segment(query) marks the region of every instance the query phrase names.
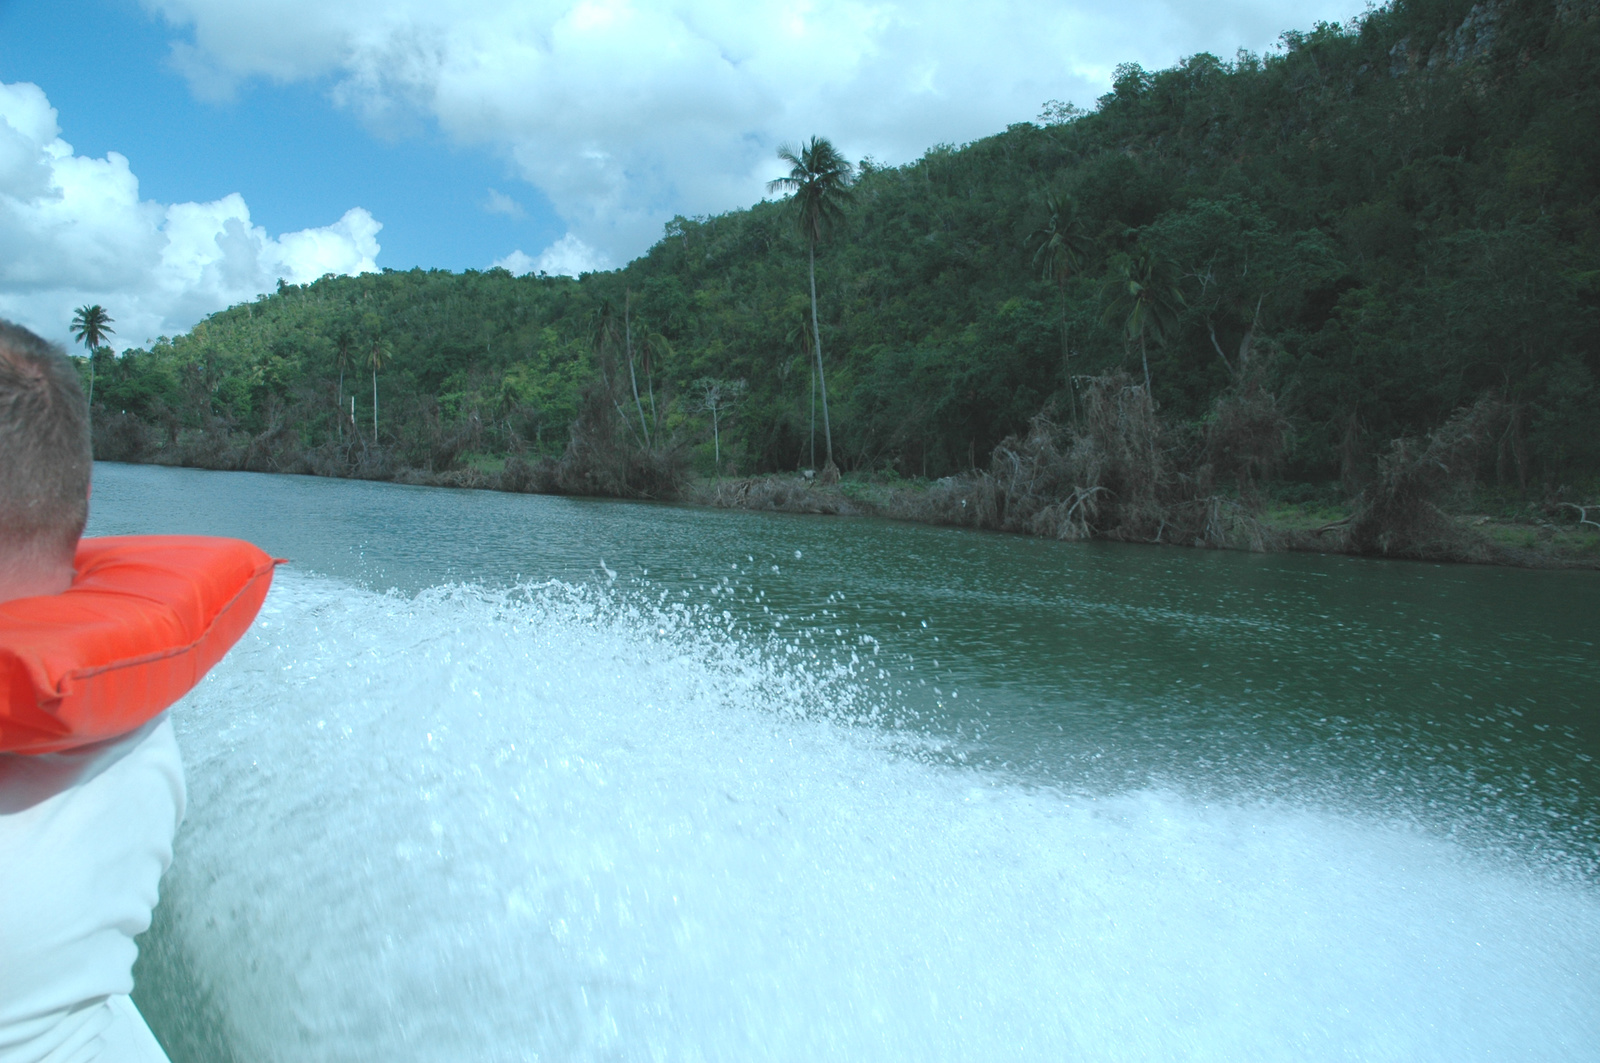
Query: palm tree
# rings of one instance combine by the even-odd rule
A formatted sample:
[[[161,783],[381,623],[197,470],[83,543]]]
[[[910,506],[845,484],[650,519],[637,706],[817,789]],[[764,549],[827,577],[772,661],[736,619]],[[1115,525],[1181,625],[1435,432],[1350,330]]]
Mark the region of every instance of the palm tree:
[[[609,299],[602,299],[593,314],[590,337],[595,355],[595,366],[600,375],[606,395],[611,398],[619,420],[642,445],[647,446],[647,440],[632,427],[632,423],[623,410],[615,392],[609,367],[609,354],[619,341],[615,310]]]
[[[1170,335],[1179,313],[1186,305],[1180,286],[1181,274],[1175,264],[1140,245],[1131,253],[1118,253],[1111,261],[1111,274],[1102,293],[1106,300],[1104,319],[1108,324],[1120,324],[1127,342],[1137,341],[1141,354],[1147,396],[1151,394],[1151,381],[1148,363],[1147,340],[1163,344]]]
[[[374,337],[372,345],[367,360],[372,373],[374,411],[373,416],[373,442],[376,446],[378,442],[379,418],[378,393],[376,375],[391,355],[382,342],[381,337]]]
[[[651,419],[656,436],[660,437],[661,424],[653,387],[654,364],[660,358],[670,358],[672,354],[671,344],[664,335],[647,329],[641,339],[639,347],[642,368],[646,378],[648,400],[651,407]]]
[[[1093,243],[1078,213],[1075,202],[1069,197],[1058,198],[1052,194],[1047,196],[1048,223],[1031,234],[1028,241],[1037,244],[1033,260],[1034,265],[1040,268],[1042,278],[1057,285],[1060,297],[1063,364],[1070,393],[1071,379],[1069,364],[1070,354],[1068,338],[1066,285],[1071,275],[1080,269],[1092,250]],[[1075,420],[1075,402],[1072,413]]]
[[[351,351],[354,340],[348,331],[340,331],[336,341],[335,363],[339,374],[339,380],[336,401],[336,406],[339,416],[338,422],[339,434],[342,441],[342,428],[344,417],[344,407],[342,395],[342,385],[347,370],[351,365]],[[352,418],[352,428],[354,432],[354,423]]]
[[[809,391],[810,411],[810,468],[815,469],[816,372],[817,363],[809,358],[810,366],[810,387]],[[809,325],[803,314],[786,336],[786,342],[798,345],[799,350],[804,354],[809,355],[811,346]]]
[[[626,350],[632,390],[646,448],[650,447],[650,434],[643,410],[643,405],[637,383],[631,322],[631,289],[625,289],[624,325]]]
[[[109,327],[113,322],[104,308],[97,303],[77,308],[69,329],[89,351],[90,383],[88,403],[92,409],[95,372],[94,355],[107,336],[114,334],[114,330]]]
[[[798,150],[787,145],[778,148],[778,157],[791,165],[790,174],[768,183],[768,190],[792,192],[797,227],[807,244],[811,303],[812,332],[818,377],[821,387],[827,466],[836,471],[831,444],[831,432],[817,310],[815,271],[815,248],[844,217],[843,206],[852,199],[851,187],[853,168],[827,139],[815,136]]]
[[[1054,282],[1064,290],[1066,282],[1072,273],[1079,269],[1092,250],[1093,243],[1079,215],[1075,201],[1069,196],[1058,198],[1050,194],[1046,200],[1050,218],[1045,226],[1035,230],[1030,236],[1030,241],[1037,244],[1033,262],[1040,267],[1043,279]]]

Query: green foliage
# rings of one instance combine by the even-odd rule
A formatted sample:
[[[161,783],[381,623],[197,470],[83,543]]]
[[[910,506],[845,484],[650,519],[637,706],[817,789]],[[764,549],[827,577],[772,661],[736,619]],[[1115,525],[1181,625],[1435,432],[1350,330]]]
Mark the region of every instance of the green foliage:
[[[862,162],[857,178],[824,140],[790,153],[789,192],[826,173],[848,194],[672,221],[655,247],[623,269],[576,280],[417,271],[325,279],[216,314],[186,335],[128,354],[100,371],[98,405],[138,417],[164,439],[210,430],[254,437],[278,427],[312,448],[342,437],[352,391],[365,429],[372,399],[346,379],[379,335],[393,356],[377,376],[383,404],[382,446],[411,462],[428,462],[426,441],[481,424],[473,454],[561,453],[593,380],[653,435],[694,445],[715,435],[747,471],[792,469],[810,462],[813,372],[822,369],[837,417],[831,447],[840,466],[935,478],[978,465],[1041,410],[1078,411],[1077,380],[1126,367],[1137,348],[1175,438],[1204,438],[1220,398],[1256,394],[1290,425],[1284,480],[1363,488],[1396,438],[1422,438],[1488,393],[1508,412],[1480,471],[1517,491],[1594,482],[1600,465],[1600,137],[1600,19],[1594,0],[1400,0],[1349,23],[1287,33],[1270,55],[1193,56],[1162,72],[1124,64],[1092,113],[1048,103],[1044,125],[1024,123],[962,147],[938,146],[904,167]],[[703,377],[749,382],[737,420],[716,426],[691,395]],[[812,329],[808,253],[831,226],[834,240],[815,260],[816,328]]]

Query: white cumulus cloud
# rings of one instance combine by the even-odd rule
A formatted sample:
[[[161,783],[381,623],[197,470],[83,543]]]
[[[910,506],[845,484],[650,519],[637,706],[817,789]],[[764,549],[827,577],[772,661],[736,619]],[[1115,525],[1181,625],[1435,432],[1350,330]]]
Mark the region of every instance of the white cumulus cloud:
[[[285,82],[331,78],[334,99],[387,131],[430,120],[459,142],[490,147],[547,196],[576,237],[618,262],[644,250],[672,215],[720,211],[756,200],[778,168],[774,147],[816,134],[828,136],[851,157],[907,162],[935,143],[966,141],[1034,117],[1050,98],[1092,106],[1119,61],[1162,67],[1194,52],[1269,48],[1281,31],[1359,14],[1365,0],[999,0],[979,5],[957,0],[670,0],[350,0],[334,5],[321,0],[144,0],[193,40],[177,43],[175,57],[200,95],[224,94],[251,77]]]
[[[367,211],[354,207],[332,225],[273,236],[251,222],[248,205],[237,193],[206,203],[163,204],[139,198],[138,181],[125,157],[113,151],[101,159],[78,156],[61,136],[57,113],[36,84],[0,84],[0,315],[64,343],[74,307],[99,302],[111,313],[120,345],[132,345],[185,329],[205,315],[273,289],[279,279],[301,284],[327,273],[374,271],[380,225]]]
[[[553,275],[578,276],[583,273],[609,268],[611,263],[607,256],[589,245],[572,233],[568,233],[545,249],[539,256],[535,269]]]
[[[547,247],[536,260],[519,249],[494,262],[493,266],[507,269],[516,276],[534,272],[576,277],[584,273],[610,268],[611,262],[603,253],[591,247],[571,232]]]
[[[536,270],[537,266],[536,261],[520,249],[516,249],[502,258],[496,260],[492,263],[493,267],[506,269],[514,275],[521,276]]]

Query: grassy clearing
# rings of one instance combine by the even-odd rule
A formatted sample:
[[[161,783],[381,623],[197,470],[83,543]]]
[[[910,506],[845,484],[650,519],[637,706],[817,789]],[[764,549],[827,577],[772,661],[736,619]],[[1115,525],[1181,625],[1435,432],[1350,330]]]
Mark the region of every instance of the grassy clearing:
[[[1351,518],[1350,507],[1320,503],[1300,503],[1296,504],[1281,504],[1269,506],[1264,512],[1262,518],[1266,524],[1284,531],[1310,531],[1330,526]]]
[[[1514,550],[1529,551],[1542,556],[1583,561],[1600,561],[1600,532],[1586,526],[1527,520],[1507,521],[1482,516],[1458,518],[1464,523],[1478,529],[1497,545]]]
[[[462,456],[461,464],[487,477],[498,477],[503,473],[507,459],[505,455],[498,455],[482,453],[473,453]]]

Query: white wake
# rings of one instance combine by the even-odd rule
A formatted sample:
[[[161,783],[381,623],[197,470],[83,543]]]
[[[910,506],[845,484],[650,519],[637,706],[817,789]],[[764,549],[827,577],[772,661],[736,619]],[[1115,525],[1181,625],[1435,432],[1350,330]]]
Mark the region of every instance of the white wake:
[[[1600,905],[1590,889],[1495,865],[1414,830],[1269,803],[1200,804],[1168,792],[1069,797],[916,756],[838,665],[806,664],[727,634],[712,615],[556,585],[506,595],[454,588],[402,599],[284,572],[255,630],[176,712],[190,777],[190,813],[166,889],[163,947],[211,1004],[240,1060],[1130,1060],[1594,1058],[1600,1027]]]

